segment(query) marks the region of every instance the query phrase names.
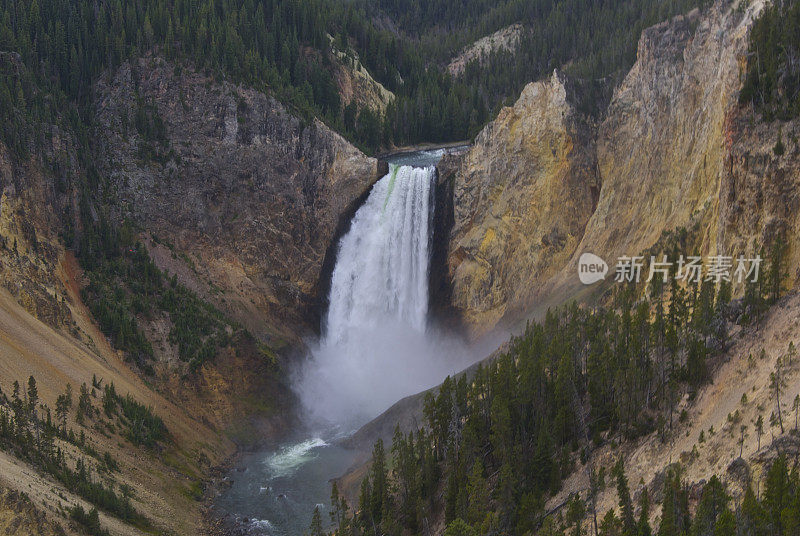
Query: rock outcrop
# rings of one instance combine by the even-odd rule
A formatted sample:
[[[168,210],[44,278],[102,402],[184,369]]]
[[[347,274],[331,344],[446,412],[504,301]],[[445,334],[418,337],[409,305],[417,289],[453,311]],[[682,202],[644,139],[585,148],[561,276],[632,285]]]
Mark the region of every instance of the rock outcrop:
[[[65,179],[61,177],[55,177],[34,157],[19,162],[12,158],[7,147],[0,141],[0,282],[31,315],[51,325],[63,328],[72,326],[69,310],[64,301],[66,293],[57,274],[63,249],[59,237],[62,224],[59,209],[70,201],[66,193],[56,193],[55,186]],[[54,127],[53,137],[56,141],[58,137]]]
[[[168,247],[172,255],[154,255],[156,262],[173,273],[179,273],[187,285],[262,338],[269,336],[269,326],[287,326],[296,333],[312,329],[318,282],[324,278],[322,267],[340,220],[378,177],[379,165],[317,120],[304,122],[271,97],[257,91],[222,82],[157,57],[146,57],[125,65],[96,84],[96,154],[102,173],[110,179],[109,193],[117,218],[130,218],[157,242]]]
[[[447,67],[448,72],[453,76],[458,76],[462,74],[470,62],[477,61],[482,63],[492,54],[500,51],[513,52],[519,47],[520,37],[524,29],[521,24],[517,23],[501,29],[487,36],[483,37],[465,48],[455,57],[451,60]]]
[[[334,49],[332,65],[332,69],[343,107],[352,104],[359,110],[366,107],[378,114],[383,115],[388,105],[395,100],[395,95],[374,78],[362,64],[357,54],[350,49],[347,54]]]
[[[45,515],[23,494],[16,491],[0,488],[0,528],[6,536],[24,536],[34,534],[42,536],[63,536],[67,534],[60,525],[47,519]]]
[[[528,303],[534,282],[546,279],[567,262],[579,242],[596,203],[599,186],[591,129],[587,119],[576,112],[568,84],[562,75],[555,71],[550,79],[527,85],[514,107],[505,108],[478,136],[469,152],[461,158],[446,159],[439,169],[444,180],[452,180],[454,216],[448,259],[448,269],[451,277],[453,306],[468,327],[480,331],[494,326],[511,309]]]
[[[725,126],[737,106],[741,67],[740,60],[746,52],[749,21],[722,4],[716,4],[702,17],[696,10],[645,30],[640,38],[636,63],[615,93],[597,136],[598,165],[603,186],[597,208],[589,222],[579,250],[593,252],[611,261],[620,255],[637,255],[656,242],[663,232],[687,225],[691,218],[699,218],[708,237],[714,236],[719,184],[726,149]],[[709,253],[713,247],[707,240],[702,249]]]
[[[19,154],[0,140],[0,286],[8,290],[31,315],[55,327],[71,330],[74,326],[65,301],[66,291],[58,275],[64,240],[72,240],[76,223],[69,218],[77,202],[72,183],[79,170],[74,134],[57,117],[51,122],[29,123],[23,110],[13,108],[5,113],[19,117],[14,143]],[[19,54],[12,52],[0,52],[0,75],[23,81],[29,75]],[[42,98],[38,93],[27,97]]]
[[[697,230],[691,241],[699,254],[750,255],[782,233],[789,245],[789,266],[797,265],[798,209],[798,122],[764,124],[737,101],[746,63],[749,29],[764,3],[754,2],[746,7],[719,1],[701,14],[697,10],[645,30],[640,38],[636,63],[615,92],[603,118],[592,133],[581,127],[559,77],[529,85],[513,108],[506,108],[478,137],[474,146],[459,164],[441,170],[453,174],[455,215],[447,264],[452,285],[452,302],[473,334],[483,333],[499,323],[511,324],[570,298],[583,298],[591,291],[579,283],[576,273],[578,257],[584,252],[596,253],[613,267],[618,256],[643,254],[669,232],[683,227]],[[787,147],[783,155],[772,150],[781,134]],[[791,280],[796,285],[797,275],[792,267]]]
[[[719,207],[717,217],[716,248],[720,251],[754,251],[756,247],[766,246],[774,236],[781,236],[786,240],[787,248],[785,287],[797,288],[800,284],[800,146],[797,141],[800,136],[800,121],[766,123],[754,121],[752,110],[748,107],[733,115],[726,126],[726,151],[719,188]],[[784,154],[776,154],[774,148],[780,138],[786,147]]]

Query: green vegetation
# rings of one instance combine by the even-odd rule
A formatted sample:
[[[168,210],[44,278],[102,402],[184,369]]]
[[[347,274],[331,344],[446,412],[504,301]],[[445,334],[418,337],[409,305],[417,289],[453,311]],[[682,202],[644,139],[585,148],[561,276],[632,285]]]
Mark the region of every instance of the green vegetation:
[[[614,469],[617,486],[618,510],[611,509],[599,520],[597,533],[601,536],[702,536],[759,535],[784,536],[795,535],[800,527],[800,474],[796,465],[790,467],[785,457],[780,456],[771,463],[765,479],[763,493],[758,498],[749,482],[741,500],[734,504],[723,483],[717,476],[713,476],[690,496],[690,487],[683,481],[680,463],[668,466],[662,487],[655,490],[643,488],[638,501],[638,519],[634,514],[633,501],[629,491],[621,459]],[[540,534],[570,536],[591,533],[581,529],[577,522],[582,520],[587,504],[577,495],[573,495],[565,515],[561,512],[546,518]],[[650,493],[660,493],[662,512],[656,530],[649,525]],[[465,522],[459,519],[450,524],[448,528]],[[570,515],[574,512],[581,515]]]
[[[377,3],[381,13],[401,23],[406,31],[422,40],[426,54],[440,63],[446,63],[463,47],[479,38],[514,23],[522,23],[524,30],[521,35],[518,50],[514,52],[500,51],[490,54],[481,65],[476,61],[469,65],[461,77],[454,79],[447,77],[438,82],[430,77],[424,80],[419,90],[408,94],[402,92],[393,116],[392,125],[396,142],[407,143],[420,139],[445,140],[471,138],[487,119],[491,119],[501,105],[513,103],[527,83],[550,75],[554,68],[561,68],[574,77],[582,79],[582,110],[593,114],[601,111],[604,96],[624,76],[635,60],[637,43],[644,28],[708,2],[699,0],[639,1],[625,0],[587,4],[579,0],[498,1],[472,0],[456,3],[445,0],[383,0]],[[415,116],[421,105],[425,113]]]
[[[82,506],[76,505],[70,509],[70,517],[80,525],[82,526],[85,532],[91,536],[107,536],[111,533],[106,529],[103,529],[100,523],[98,510],[94,507],[87,513]]]
[[[89,278],[89,283],[82,291],[82,299],[88,306],[103,333],[109,337],[114,346],[127,352],[129,357],[143,365],[145,359],[153,358],[153,350],[149,341],[139,329],[135,314],[149,312],[149,303],[143,299],[155,294],[156,288],[161,285],[160,272],[156,269],[143,247],[139,244],[129,250],[130,256],[126,259],[117,251],[113,251],[105,258],[89,253],[91,245],[87,244],[82,248],[81,262],[85,269]],[[137,286],[134,290],[126,293],[126,283]]]
[[[684,534],[700,536],[710,536],[740,534],[787,536],[795,534],[800,526],[800,476],[796,465],[790,468],[785,457],[780,456],[771,465],[765,478],[763,494],[758,498],[749,484],[742,499],[735,507],[721,480],[715,475],[700,490],[697,505],[693,512],[689,507],[689,489],[682,479],[680,465],[669,467],[663,487],[662,514],[657,534],[661,536],[678,536]],[[630,535],[651,535],[649,525],[640,522],[638,530],[633,532],[624,529],[620,532],[613,530],[620,526],[620,520],[611,510],[604,519],[610,520],[599,534],[606,536],[613,534]],[[629,496],[620,495],[620,505],[626,500],[630,500]]]
[[[800,2],[793,0],[778,0],[765,6],[761,14],[754,24],[750,34],[749,54],[746,79],[740,94],[740,102],[753,104],[765,121],[792,119],[800,115],[800,63],[798,59],[800,52]],[[783,154],[783,142],[779,137],[774,149],[776,155]]]
[[[180,359],[189,363],[192,371],[215,357],[218,349],[229,344],[228,329],[233,333],[234,327],[221,313],[178,282],[176,277],[168,278],[154,264],[143,245],[136,240],[133,228],[126,223],[118,227],[111,226],[103,216],[95,223],[88,210],[81,211],[84,216],[84,236],[78,247],[79,259],[89,279],[89,283],[83,290],[83,298],[103,331],[116,347],[123,350],[148,373],[153,373],[147,361],[154,356],[152,346],[138,326],[137,317],[151,318],[159,312],[168,314],[172,324],[168,341],[177,346]]]
[[[120,418],[126,429],[125,437],[135,445],[143,445],[149,448],[155,447],[157,443],[167,438],[167,429],[162,419],[153,413],[152,408],[143,405],[138,402],[129,394],[123,397],[117,393],[113,382],[105,386],[103,396],[103,407],[108,418],[118,414],[118,409],[121,410]]]
[[[72,390],[68,385],[66,392],[58,397],[56,404],[57,421],[53,421],[50,408],[44,404],[40,403],[35,379],[31,376],[28,381],[28,388],[23,393],[18,382],[14,381],[11,398],[0,392],[0,448],[29,463],[42,472],[50,475],[68,490],[101,509],[130,524],[145,529],[150,527],[150,521],[132,505],[127,495],[117,493],[107,478],[97,479],[93,476],[91,468],[83,456],[77,458],[73,465],[68,462],[67,454],[57,440],[73,446],[80,452],[96,460],[96,470],[110,472],[118,470],[118,464],[108,452],[101,456],[88,442],[83,429],[78,436],[66,424],[66,419],[72,407]],[[163,438],[166,433],[162,420],[128,396],[120,401],[129,429],[128,437],[135,443],[132,433],[141,430],[149,431],[145,438]],[[87,513],[77,506],[71,510],[71,516],[91,534],[106,534],[100,527],[96,509]],[[76,412],[82,418],[91,418],[97,413],[92,404],[88,387],[83,383]],[[125,412],[126,405],[132,408]]]
[[[317,116],[369,150],[392,144],[465,139],[474,135],[503,103],[516,98],[524,84],[549,74],[553,68],[568,65],[569,72],[603,86],[616,80],[633,62],[641,29],[700,4],[699,0],[640,1],[620,0],[588,7],[578,0],[499,1],[470,0],[466,2],[387,0],[380,2],[328,0],[201,0],[149,0],[128,4],[116,0],[98,5],[89,1],[37,0],[0,3],[0,50],[16,51],[32,75],[18,76],[17,69],[8,69],[0,79],[4,141],[22,153],[28,137],[12,138],[16,128],[26,132],[35,121],[23,121],[15,109],[38,119],[54,118],[67,100],[77,104],[85,121],[89,119],[93,80],[104,70],[153,50],[170,58],[190,61],[200,68],[274,94],[305,117]],[[363,63],[374,77],[399,97],[383,117],[366,108],[342,105],[332,63],[339,52],[354,66]],[[461,47],[486,34],[518,21],[525,26],[518,53],[494,53],[483,67],[471,64],[462,78],[453,79],[442,67]],[[386,30],[385,17],[397,21],[402,31]],[[142,150],[158,158],[157,144],[147,143]],[[137,128],[145,125],[137,110]]]
[[[376,29],[361,10],[349,3],[332,0],[291,1],[287,0],[236,1],[148,0],[131,4],[116,0],[99,6],[90,1],[36,0],[32,3],[4,2],[0,5],[0,51],[16,51],[31,74],[21,79],[13,65],[0,79],[0,99],[4,115],[3,140],[21,153],[27,149],[25,136],[15,141],[13,125],[30,128],[31,121],[22,121],[23,117],[50,120],[69,106],[59,107],[67,101],[75,103],[84,121],[89,121],[93,81],[101,72],[153,50],[170,58],[191,61],[199,68],[271,93],[306,117],[318,116],[336,128],[378,144],[382,125],[378,116],[356,109],[352,128],[344,129],[344,113],[331,67],[333,45],[328,36],[340,35],[345,49],[355,48],[371,58],[382,58],[384,74],[409,85],[425,74],[425,65],[390,32]],[[29,85],[57,98],[56,103],[46,103],[47,97],[39,96],[30,104],[27,96],[36,94]],[[143,102],[136,114],[136,128],[142,133],[141,110],[149,105]],[[0,59],[0,67],[8,68],[8,57]],[[17,116],[12,110],[23,111]]]
[[[80,103],[87,104],[90,98],[92,81],[103,70],[155,48],[170,56],[181,56],[192,60],[200,67],[226,73],[239,80],[269,87],[301,109],[325,113],[338,103],[325,101],[333,81],[317,61],[304,59],[301,47],[306,44],[321,50],[326,44],[325,30],[344,12],[335,3],[322,1],[294,2],[173,1],[155,0],[127,4],[117,0],[98,6],[89,1],[37,0],[32,3],[3,2],[0,14],[0,49],[20,52],[27,66],[42,66],[41,77]]]
[[[53,122],[55,118],[65,115],[67,123],[77,124],[79,120],[67,98],[59,92],[49,95],[39,90],[36,80],[24,66],[20,68],[13,55],[6,52],[0,52],[0,137],[12,153],[23,158],[28,157],[32,140],[44,137],[44,123]],[[6,47],[0,45],[0,51],[6,51]],[[0,33],[4,30],[0,26]]]
[[[522,335],[512,338],[509,350],[492,362],[479,365],[474,372],[445,380],[435,394],[427,394],[424,405],[425,426],[406,435],[397,430],[388,453],[380,440],[374,447],[371,472],[362,482],[358,507],[352,517],[333,493],[332,510],[339,534],[424,534],[424,522],[442,511],[451,534],[499,534],[522,535],[537,531],[550,521],[544,504],[561,486],[562,480],[586,460],[595,447],[655,432],[662,441],[668,441],[679,419],[674,406],[687,393],[691,399],[710,378],[714,357],[727,346],[727,324],[744,304],[730,305],[730,285],[708,281],[682,286],[671,276],[666,284],[657,276],[646,288],[618,285],[609,306],[590,309],[572,305],[547,313],[543,321],[529,324]],[[646,519],[637,521],[621,463],[610,472],[621,498],[621,518],[609,513],[601,523],[603,534],[635,535]],[[766,271],[765,282],[750,293],[749,321],[756,321],[766,305],[780,298],[780,287],[769,283],[782,272],[783,248],[776,239]],[[590,467],[592,487],[589,496],[597,493],[605,476],[599,469]],[[772,374],[776,400],[782,390],[781,367]],[[574,506],[571,518],[579,518],[580,505]]]

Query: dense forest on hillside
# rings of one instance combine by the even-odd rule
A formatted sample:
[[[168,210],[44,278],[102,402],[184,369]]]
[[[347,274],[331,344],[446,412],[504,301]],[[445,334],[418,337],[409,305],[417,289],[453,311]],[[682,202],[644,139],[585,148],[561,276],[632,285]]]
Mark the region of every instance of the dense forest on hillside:
[[[93,79],[127,59],[155,49],[169,57],[184,58],[219,75],[271,92],[305,116],[315,115],[370,150],[393,144],[464,139],[474,135],[500,105],[517,96],[523,85],[567,64],[575,75],[591,79],[618,75],[632,64],[640,29],[697,5],[697,0],[599,2],[588,6],[576,0],[523,2],[516,0],[494,3],[473,0],[462,6],[432,0],[428,2],[386,1],[376,4],[335,0],[149,0],[134,3],[51,0],[3,0],[0,9],[0,51],[16,51],[44,93],[76,103],[84,120],[89,120]],[[383,118],[368,108],[359,110],[343,106],[331,70],[332,49],[352,51],[376,78],[398,96]],[[442,69],[442,63],[474,39],[517,21],[526,26],[519,53],[495,56],[483,67],[472,65],[462,78],[454,79]],[[0,89],[3,111],[30,108],[23,82],[12,72],[3,74]],[[4,128],[4,140],[14,147],[11,132]]]
[[[682,477],[682,468],[679,462],[668,467],[662,488],[654,491],[662,497],[660,503],[662,513],[656,527],[652,526],[649,517],[653,507],[649,489],[644,487],[638,498],[638,516],[636,511],[621,458],[610,472],[608,481],[598,478],[598,485],[615,487],[618,498],[618,509],[611,509],[592,523],[592,529],[587,533],[603,536],[717,536],[750,535],[795,536],[800,528],[800,473],[796,464],[790,463],[785,456],[780,456],[771,463],[766,474],[763,492],[759,497],[749,484],[740,502],[735,504],[721,480],[715,474],[697,490],[691,490]],[[543,536],[579,536],[588,532],[580,526],[587,512],[587,503],[576,494],[572,496],[559,512],[544,517],[536,534]],[[334,484],[331,500],[331,520],[334,526],[334,534],[362,534],[347,514],[347,508]],[[458,517],[447,526],[443,536],[477,536],[483,533]],[[310,536],[325,536],[324,522],[318,507],[314,512],[309,532]],[[486,492],[476,487],[481,484],[480,478],[472,477],[467,492],[472,500],[485,501]],[[699,497],[695,508],[690,508],[690,491],[695,491]]]
[[[89,280],[82,292],[83,301],[87,304],[102,331],[116,347],[126,352],[127,358],[137,363],[147,374],[154,374],[149,360],[154,357],[152,345],[141,330],[137,318],[153,319],[157,314],[168,314],[172,325],[167,338],[177,349],[179,359],[187,362],[192,372],[215,357],[219,348],[228,346],[238,337],[251,337],[224,317],[221,313],[178,282],[175,275],[170,277],[157,268],[142,243],[137,240],[135,231],[127,221],[120,226],[111,226],[103,215],[95,223],[84,208],[84,237],[77,245],[79,259]],[[83,207],[89,203],[84,200]]]
[[[800,115],[800,3],[795,0],[780,0],[765,7],[763,13],[755,23],[751,32],[747,75],[739,100],[744,103],[752,103],[768,122],[774,119],[788,120]]]
[[[452,81],[454,93],[462,86],[478,93],[482,107],[489,110],[492,117],[499,106],[513,102],[527,83],[549,75],[556,68],[564,69],[569,75],[610,88],[614,86],[634,63],[637,43],[642,29],[708,3],[703,0],[671,0],[664,2],[627,0],[610,2],[586,2],[582,0],[539,0],[531,1],[509,0],[494,2],[479,0],[455,3],[442,0],[427,1],[411,0],[381,0],[376,7],[382,16],[398,23],[404,31],[420,40],[429,58],[443,66],[463,48],[481,37],[515,23],[524,25],[517,51],[498,51],[491,54],[483,61],[473,61],[462,75]],[[475,126],[482,126],[481,113],[455,119],[454,134],[441,133],[442,138],[458,138],[461,131],[469,138],[476,133]],[[395,121],[395,136],[403,142],[413,141],[419,137],[410,118],[401,113]],[[602,102],[586,102],[581,107],[587,112],[600,113]],[[595,100],[601,91],[593,91],[588,100]],[[397,106],[405,106],[401,98]],[[436,115],[435,106],[430,113]]]
[[[780,295],[785,249],[779,238],[770,249],[768,264],[757,281],[748,280],[742,300],[731,301],[731,282],[705,279],[697,283],[681,284],[674,268],[664,282],[658,275],[647,285],[619,285],[607,307],[585,308],[574,304],[548,313],[541,322],[530,323],[522,335],[512,338],[509,350],[492,362],[479,365],[474,374],[445,379],[435,395],[427,393],[424,406],[425,426],[407,436],[397,431],[389,451],[380,441],[375,445],[371,474],[362,481],[359,502],[352,517],[346,514],[347,506],[336,499],[334,513],[339,535],[425,534],[425,522],[443,513],[447,526],[456,528],[444,534],[496,534],[525,535],[544,527],[546,500],[559,489],[564,478],[585,462],[594,448],[607,442],[631,439],[655,432],[662,441],[668,440],[681,416],[674,412],[675,405],[687,392],[690,400],[710,378],[714,357],[727,347],[729,322],[753,323]],[[632,510],[623,508],[622,530],[603,530],[603,534],[638,534],[630,531]],[[604,478],[600,469],[591,467],[593,486]],[[794,347],[790,345],[786,359],[796,359]],[[665,529],[664,536],[682,533]]]

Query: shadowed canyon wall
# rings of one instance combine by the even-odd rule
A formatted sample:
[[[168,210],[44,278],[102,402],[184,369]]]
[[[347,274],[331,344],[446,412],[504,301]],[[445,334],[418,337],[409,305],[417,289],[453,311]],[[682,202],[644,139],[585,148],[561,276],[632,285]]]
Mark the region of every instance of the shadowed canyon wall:
[[[352,206],[379,176],[378,160],[367,157],[319,121],[303,122],[272,98],[252,89],[216,82],[204,75],[153,56],[127,64],[97,83],[97,153],[105,174],[110,178],[113,207],[119,218],[130,217],[154,238],[180,254],[176,263],[167,251],[155,252],[156,263],[182,274],[196,292],[239,321],[259,337],[269,337],[268,326],[299,334],[310,330],[308,310],[315,306],[323,261],[343,216],[353,213]],[[131,112],[145,106],[147,113],[157,113],[164,126],[164,139],[151,141],[136,130]]]

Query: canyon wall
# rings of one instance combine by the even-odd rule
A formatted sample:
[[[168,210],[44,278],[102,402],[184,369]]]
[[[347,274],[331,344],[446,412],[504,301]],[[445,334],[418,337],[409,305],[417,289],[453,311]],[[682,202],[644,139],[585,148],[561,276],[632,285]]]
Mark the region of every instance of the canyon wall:
[[[79,168],[74,134],[57,123],[40,125],[35,129],[21,121],[26,128],[19,128],[17,134],[19,145],[24,146],[35,138],[35,145],[17,157],[5,143],[0,140],[0,287],[4,288],[33,316],[51,325],[66,329],[73,328],[68,308],[64,302],[66,290],[59,280],[60,260],[63,253],[62,239],[73,234],[75,226],[69,215],[77,200],[74,194],[73,182]],[[25,67],[20,56],[12,52],[0,52],[0,74],[11,77],[22,77]],[[39,95],[27,95],[31,100]]]
[[[0,393],[11,393],[11,382],[35,376],[42,402],[52,407],[69,382],[76,393],[82,384],[96,385],[93,416],[68,415],[69,427],[91,436],[92,446],[110,454],[119,462],[118,475],[103,478],[132,486],[135,505],[160,529],[177,534],[199,534],[205,518],[199,497],[213,472],[237,447],[277,438],[294,424],[294,397],[288,386],[287,358],[300,347],[300,336],[315,329],[326,273],[332,266],[336,239],[384,167],[316,120],[309,120],[263,93],[221,81],[154,56],[131,61],[99,78],[94,89],[92,132],[77,117],[77,109],[47,94],[45,110],[11,109],[20,124],[19,144],[0,147]],[[98,233],[113,234],[105,219],[131,230],[143,241],[157,266],[232,320],[209,359],[193,370],[179,359],[171,329],[180,321],[157,307],[127,310],[152,347],[155,359],[133,366],[130,355],[113,347],[114,333],[102,333],[83,292],[92,278],[109,277],[117,303],[129,305],[135,291],[119,255],[93,272],[84,272],[72,252],[92,237],[82,226],[97,224]],[[102,387],[111,382],[163,418],[170,433],[156,456],[125,442],[124,430],[103,422],[110,415],[99,410]],[[0,489],[24,490],[49,519],[61,520],[62,505],[82,502],[37,470],[6,452],[0,456]],[[25,80],[23,63],[16,54],[0,52],[0,73]],[[101,521],[114,534],[131,534],[135,528],[102,512]],[[10,508],[0,503],[0,527]]]
[[[745,8],[720,1],[701,13],[696,10],[645,30],[640,38],[636,62],[615,93],[597,126],[577,115],[566,84],[557,73],[551,79],[528,85],[514,107],[506,108],[480,133],[470,151],[456,162],[446,160],[439,169],[453,181],[455,216],[448,249],[447,269],[452,286],[452,304],[473,337],[500,325],[511,328],[528,316],[571,298],[585,298],[592,291],[577,280],[577,258],[585,251],[604,257],[612,272],[618,256],[642,254],[669,232],[681,228],[698,230],[692,240],[700,254],[750,255],[782,233],[789,243],[789,267],[798,265],[798,168],[797,123],[764,123],[737,100],[745,69],[749,27],[764,3],[754,2]],[[772,150],[780,131],[788,144],[781,156]],[[787,284],[796,284],[794,267]]]
[[[313,320],[324,260],[341,218],[352,212],[352,206],[379,176],[379,165],[317,120],[302,121],[274,99],[255,90],[215,81],[206,75],[153,56],[126,64],[96,84],[96,154],[103,174],[109,178],[110,201],[119,219],[132,218],[150,237],[156,263],[181,277],[196,292],[239,321],[260,338],[269,336],[266,326],[301,333],[315,328]],[[163,124],[163,138],[150,140],[135,127],[136,113],[156,115]]]
[[[439,168],[444,181],[452,181],[454,213],[447,263],[452,283],[452,304],[468,327],[492,327],[503,318],[508,309],[528,301],[531,285],[550,276],[569,259],[581,238],[596,201],[599,188],[590,122],[576,111],[570,87],[562,75],[555,72],[550,79],[529,84],[513,107],[504,108],[495,120],[482,130],[471,149],[462,157],[447,158]]]

